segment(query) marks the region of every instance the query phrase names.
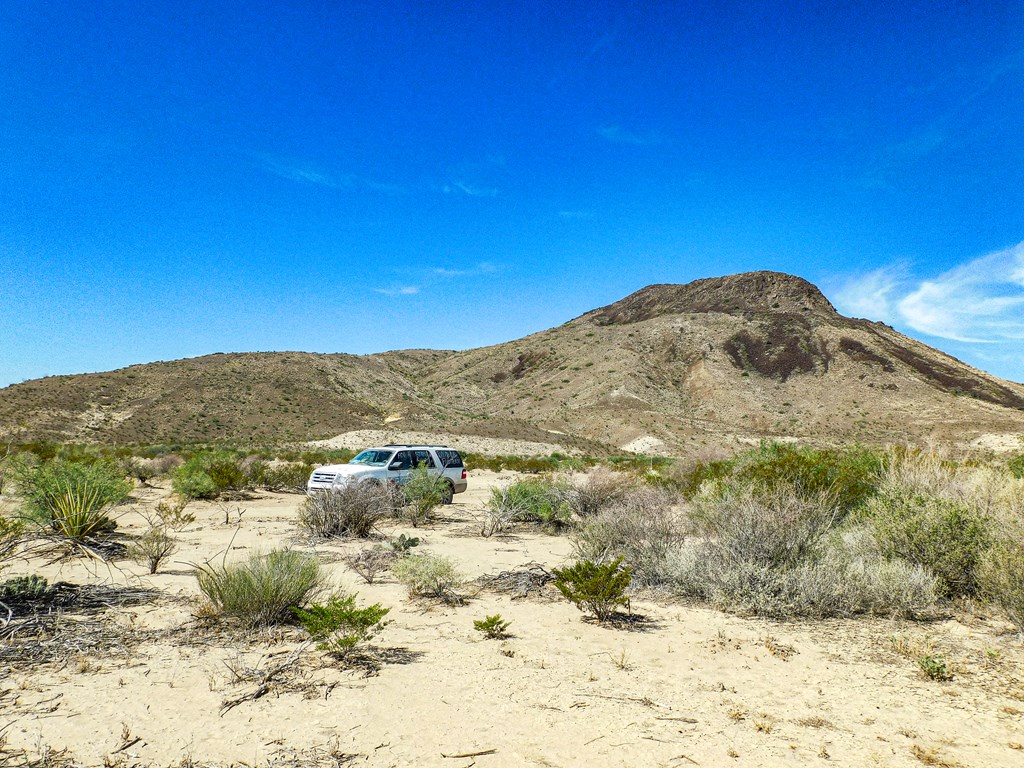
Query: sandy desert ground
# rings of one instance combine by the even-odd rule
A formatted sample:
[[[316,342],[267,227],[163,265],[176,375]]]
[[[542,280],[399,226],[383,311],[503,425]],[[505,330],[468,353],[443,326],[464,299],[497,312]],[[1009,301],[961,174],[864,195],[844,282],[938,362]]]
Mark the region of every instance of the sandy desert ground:
[[[264,765],[479,766],[759,766],[772,765],[915,766],[1024,766],[1024,651],[1021,640],[1000,620],[975,613],[931,623],[899,623],[878,619],[776,623],[640,596],[631,605],[639,620],[624,627],[589,622],[552,588],[522,597],[471,587],[462,607],[411,600],[393,579],[366,585],[339,558],[365,543],[318,544],[336,585],[359,592],[361,602],[390,605],[392,622],[376,640],[379,669],[344,669],[313,648],[269,682],[265,694],[255,699],[260,673],[287,662],[301,639],[296,628],[247,636],[197,616],[199,594],[191,566],[225,551],[229,560],[287,543],[303,547],[294,523],[301,495],[266,494],[231,503],[194,503],[195,522],[177,535],[182,549],[154,576],[130,561],[17,561],[4,576],[37,571],[53,580],[140,590],[138,605],[64,616],[65,635],[54,659],[0,656],[0,728],[7,742],[3,766],[34,759],[38,765],[190,766]],[[480,472],[434,526],[414,532],[424,538],[419,550],[451,556],[471,579],[536,563],[550,569],[570,561],[571,541],[524,528],[502,537],[481,538],[476,521],[489,487],[510,477]],[[922,678],[915,659],[925,652],[944,656],[955,675],[943,684]],[[511,621],[512,638],[486,641],[473,627],[473,620],[498,612]],[[167,489],[138,491],[137,510],[153,505]],[[130,510],[119,521],[124,531],[142,530],[143,516]],[[388,536],[412,529],[387,527]]]

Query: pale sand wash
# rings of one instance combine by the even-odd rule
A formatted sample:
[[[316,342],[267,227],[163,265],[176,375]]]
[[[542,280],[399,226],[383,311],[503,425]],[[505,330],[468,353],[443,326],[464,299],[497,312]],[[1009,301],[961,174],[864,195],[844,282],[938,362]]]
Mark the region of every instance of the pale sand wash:
[[[287,658],[295,642],[236,643],[210,634],[194,616],[198,591],[189,567],[229,547],[229,559],[295,541],[296,495],[267,494],[244,502],[192,504],[198,520],[178,536],[183,548],[153,577],[125,560],[109,570],[103,565],[18,563],[5,574],[35,572],[78,583],[105,580],[155,586],[171,599],[119,611],[117,621],[137,632],[178,629],[180,634],[147,639],[126,655],[76,656],[32,669],[4,669],[0,681],[0,725],[11,749],[65,748],[86,765],[276,764],[332,765],[322,750],[359,756],[350,764],[380,766],[722,766],[811,765],[878,766],[960,765],[977,767],[1024,765],[1022,642],[999,621],[976,618],[932,624],[899,624],[878,620],[783,623],[741,618],[708,609],[634,599],[633,609],[651,620],[647,631],[627,631],[589,623],[557,595],[516,600],[482,591],[461,608],[412,602],[393,579],[367,586],[336,559],[361,544],[320,545],[337,585],[360,592],[360,600],[392,606],[391,622],[377,641],[395,657],[374,676],[338,669],[314,649],[305,656],[304,677],[220,714],[223,703],[256,690],[254,682],[234,683],[227,664],[272,665]],[[425,539],[418,551],[453,556],[471,578],[537,561],[549,568],[568,561],[570,541],[524,529],[502,538],[482,539],[474,522],[489,487],[512,476],[473,472],[470,491],[443,512],[447,520],[415,533]],[[930,641],[957,669],[954,681],[942,684],[921,679],[915,661],[892,650],[894,634],[919,653]],[[471,622],[497,611],[512,621],[512,639],[484,641]],[[138,532],[144,520],[131,512],[120,519],[123,529]],[[150,490],[139,506],[150,505],[166,491]]]

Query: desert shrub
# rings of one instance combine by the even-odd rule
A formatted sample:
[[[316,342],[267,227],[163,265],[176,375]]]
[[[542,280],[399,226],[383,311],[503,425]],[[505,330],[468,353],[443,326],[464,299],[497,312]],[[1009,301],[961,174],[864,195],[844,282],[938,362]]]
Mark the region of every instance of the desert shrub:
[[[731,459],[701,462],[669,472],[669,476],[687,499],[696,496],[704,484],[722,480],[728,485],[754,488],[757,492],[771,494],[778,488],[804,498],[815,498],[826,492],[832,497],[836,506],[843,515],[861,505],[876,492],[880,476],[889,461],[886,454],[864,448],[834,449],[821,449],[774,442],[764,442],[756,449],[742,453]]]
[[[126,456],[121,461],[122,471],[124,475],[133,479],[143,485],[147,485],[149,481],[155,477],[157,473],[151,461],[133,456]]]
[[[161,562],[172,554],[177,551],[177,544],[169,535],[166,528],[162,526],[151,526],[143,535],[128,545],[127,554],[130,559],[147,565],[151,574],[155,574]]]
[[[416,527],[430,520],[436,508],[450,499],[451,486],[448,480],[441,475],[433,475],[424,463],[410,471],[408,480],[402,487],[407,503],[403,516],[411,524]]]
[[[12,578],[0,583],[0,601],[7,600],[11,602],[30,602],[44,597],[50,592],[50,587],[46,578],[36,574],[31,574]]]
[[[400,493],[392,485],[371,480],[350,482],[306,497],[299,509],[298,525],[320,538],[345,537],[366,538],[373,534],[378,521],[395,514],[401,503]]]
[[[945,661],[942,657],[935,657],[928,655],[923,655],[918,660],[918,666],[923,676],[928,679],[939,682],[946,682],[952,680],[952,676]]]
[[[591,612],[598,620],[603,622],[614,614],[618,607],[628,604],[627,590],[631,581],[631,572],[629,566],[622,566],[623,559],[620,557],[600,564],[586,559],[564,569],[553,569],[555,585],[566,599],[573,603],[579,610]]]
[[[157,503],[154,513],[162,526],[177,531],[181,530],[196,521],[195,514],[185,511],[189,500],[183,497],[173,495]]]
[[[678,497],[665,489],[643,486],[618,493],[615,500],[584,520],[572,535],[575,555],[578,559],[602,562],[618,557],[623,558],[631,570],[633,581],[642,586],[657,586],[665,583],[672,578],[674,556],[685,539],[685,521],[678,508]]]
[[[1024,521],[1019,518],[1015,520],[1007,520],[995,541],[982,557],[978,570],[978,583],[983,594],[994,603],[1003,609],[1008,618],[1024,633]]]
[[[434,598],[457,603],[462,602],[462,598],[457,592],[465,583],[465,578],[451,559],[446,557],[425,554],[423,555],[409,555],[398,560],[392,567],[392,572],[399,582],[406,586],[412,596]]]
[[[1024,453],[1021,453],[1010,459],[1008,463],[1008,468],[1013,477],[1020,479],[1024,479]]]
[[[389,543],[393,551],[400,555],[405,555],[413,548],[420,545],[421,541],[419,537],[408,536],[404,533],[391,539]]]
[[[185,462],[179,455],[173,454],[164,454],[152,458],[151,461],[157,476],[170,476],[179,467]]]
[[[377,547],[363,549],[356,553],[346,557],[345,562],[347,566],[361,577],[367,583],[373,583],[377,577],[388,570],[398,557],[398,553],[392,549],[376,546]]]
[[[511,622],[504,620],[500,614],[486,616],[484,620],[474,620],[473,624],[475,629],[480,632],[488,639],[505,639],[508,635],[507,631],[510,626]]]
[[[24,511],[26,516],[41,524],[50,525],[71,512],[81,512],[81,505],[77,503],[88,500],[88,514],[124,503],[131,491],[131,485],[115,462],[103,459],[87,464],[57,459],[36,465],[24,464],[18,474],[17,481],[19,490],[24,498]],[[68,509],[70,500],[72,509]]]
[[[833,498],[825,492],[809,498],[779,484],[770,491],[749,488],[719,490],[715,489],[701,493],[691,501],[689,519],[693,533],[703,538],[718,560],[725,563],[746,561],[772,568],[793,567],[810,556],[819,541],[835,527],[839,512]]]
[[[185,499],[212,499],[225,492],[243,490],[248,484],[248,478],[237,455],[230,451],[202,451],[194,455],[174,471],[172,481],[173,490]]]
[[[216,613],[238,620],[248,627],[264,627],[287,620],[293,607],[300,607],[313,598],[323,589],[325,578],[321,565],[315,556],[292,550],[271,550],[267,554],[253,553],[246,562],[217,565],[207,563],[196,567],[195,572],[199,587]]]
[[[889,485],[866,505],[863,516],[870,526],[884,553],[930,569],[938,577],[940,594],[945,597],[972,596],[978,591],[977,570],[981,556],[990,541],[987,520],[963,502],[918,493],[903,487]]]
[[[318,643],[318,648],[344,658],[359,644],[371,639],[388,624],[384,619],[391,609],[382,607],[379,603],[360,608],[356,604],[356,594],[343,594],[333,596],[326,605],[312,604],[305,608],[294,608],[293,612],[302,626]]]
[[[637,484],[635,478],[626,473],[613,471],[603,467],[597,467],[585,476],[581,481],[574,483],[566,498],[573,512],[582,520],[596,515],[604,509],[616,503],[633,490]]]
[[[529,478],[510,483],[502,488],[493,490],[488,503],[488,510],[503,510],[502,515],[511,514],[514,521],[539,524],[544,530],[558,532],[568,528],[572,520],[572,510],[568,501],[569,487],[567,483],[546,478]]]
[[[270,491],[292,491],[301,492],[305,490],[308,479],[315,468],[313,464],[301,463],[286,463],[274,465],[267,465],[263,473],[262,485]]]

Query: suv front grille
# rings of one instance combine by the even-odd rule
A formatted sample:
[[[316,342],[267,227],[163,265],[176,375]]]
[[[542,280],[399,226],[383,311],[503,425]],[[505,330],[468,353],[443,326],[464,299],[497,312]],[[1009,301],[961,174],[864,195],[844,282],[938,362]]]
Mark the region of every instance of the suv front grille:
[[[323,472],[314,472],[312,475],[311,482],[316,483],[333,484],[336,478],[335,473]]]

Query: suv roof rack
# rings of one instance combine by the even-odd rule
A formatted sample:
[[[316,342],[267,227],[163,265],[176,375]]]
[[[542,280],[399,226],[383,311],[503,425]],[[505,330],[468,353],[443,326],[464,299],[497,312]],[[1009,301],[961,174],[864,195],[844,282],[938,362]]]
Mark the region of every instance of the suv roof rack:
[[[448,448],[451,446],[438,444],[386,444],[380,447],[411,448],[421,447],[426,448]]]

